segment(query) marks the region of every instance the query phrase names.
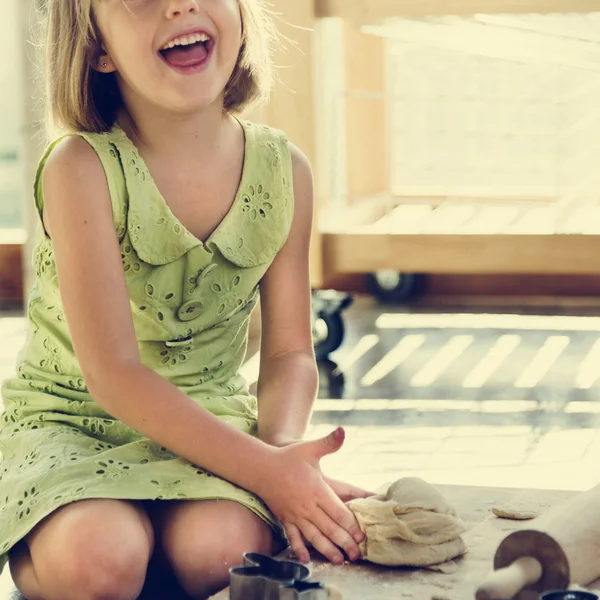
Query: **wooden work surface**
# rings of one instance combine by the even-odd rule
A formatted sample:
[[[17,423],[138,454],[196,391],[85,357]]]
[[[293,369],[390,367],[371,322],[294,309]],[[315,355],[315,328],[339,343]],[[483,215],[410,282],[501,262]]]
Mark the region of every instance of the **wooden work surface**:
[[[574,492],[537,490],[521,490],[497,488],[453,486],[436,486],[454,503],[466,523],[468,530],[463,537],[468,547],[468,553],[457,561],[456,573],[446,574],[419,569],[385,568],[367,564],[346,564],[340,567],[335,567],[317,558],[310,563],[312,579],[335,585],[343,592],[344,600],[429,600],[437,598],[447,600],[473,600],[475,589],[492,567],[493,556],[500,541],[513,530],[527,527],[528,523],[499,519],[491,513],[492,507],[509,506],[542,512],[572,496]],[[213,600],[227,600],[230,594],[226,590],[213,597]]]

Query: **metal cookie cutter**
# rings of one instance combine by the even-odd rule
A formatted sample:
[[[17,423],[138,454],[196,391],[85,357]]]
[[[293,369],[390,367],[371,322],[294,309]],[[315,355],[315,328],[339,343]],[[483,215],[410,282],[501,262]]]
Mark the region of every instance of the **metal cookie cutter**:
[[[566,591],[563,590],[559,591],[553,591],[547,592],[541,595],[539,600],[598,600],[599,596],[594,593],[586,591]]]
[[[322,583],[316,582],[299,581],[293,584],[285,586],[280,589],[279,600],[330,600],[330,593]]]
[[[285,586],[289,586],[299,582],[305,582],[310,576],[310,572],[307,567],[297,562],[284,560],[277,560],[259,553],[245,553],[244,558],[244,566],[230,569],[230,600],[280,600],[280,589]]]

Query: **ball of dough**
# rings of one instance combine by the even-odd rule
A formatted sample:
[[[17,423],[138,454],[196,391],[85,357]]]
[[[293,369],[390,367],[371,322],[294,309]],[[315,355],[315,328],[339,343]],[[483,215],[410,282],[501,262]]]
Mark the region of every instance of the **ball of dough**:
[[[386,493],[369,498],[352,500],[348,505],[355,515],[360,526],[366,536],[360,547],[363,558],[374,563],[390,566],[431,566],[446,562],[466,552],[466,547],[461,537],[465,530],[464,524],[453,507],[436,488],[419,478],[403,478],[390,486]]]

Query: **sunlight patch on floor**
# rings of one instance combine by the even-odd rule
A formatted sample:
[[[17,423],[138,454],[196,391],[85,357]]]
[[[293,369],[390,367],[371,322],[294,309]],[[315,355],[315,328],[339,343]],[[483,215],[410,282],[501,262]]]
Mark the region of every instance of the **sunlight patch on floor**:
[[[450,328],[463,329],[498,329],[521,330],[560,331],[600,331],[600,317],[504,314],[456,313],[449,314],[441,313],[383,313],[376,320],[376,327],[380,329],[418,329],[425,328],[446,329]]]

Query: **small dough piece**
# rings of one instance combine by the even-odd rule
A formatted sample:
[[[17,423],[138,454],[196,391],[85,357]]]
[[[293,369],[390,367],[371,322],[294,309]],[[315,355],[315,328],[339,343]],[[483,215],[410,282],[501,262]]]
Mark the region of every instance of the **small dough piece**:
[[[514,520],[528,520],[533,519],[539,516],[538,514],[532,511],[526,510],[520,510],[515,508],[507,507],[495,507],[491,509],[493,514],[500,518]]]
[[[442,563],[434,565],[428,565],[427,568],[433,571],[436,571],[445,574],[451,574],[456,573],[459,567],[456,562],[450,559],[449,561]]]
[[[466,528],[456,511],[436,488],[419,478],[404,478],[391,485],[386,493],[367,498],[355,499],[348,503],[366,537],[360,546],[363,559],[378,564],[389,566],[409,566],[426,567],[442,570],[437,566],[465,553],[467,548],[461,537]]]

